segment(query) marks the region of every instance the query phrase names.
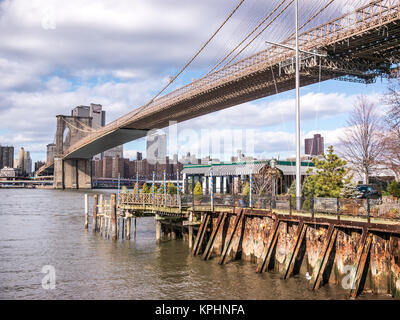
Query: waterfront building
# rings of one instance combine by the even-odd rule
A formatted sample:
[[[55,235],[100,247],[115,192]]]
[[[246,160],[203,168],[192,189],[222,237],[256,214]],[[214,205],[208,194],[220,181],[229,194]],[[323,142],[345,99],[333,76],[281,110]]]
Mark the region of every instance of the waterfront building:
[[[241,187],[245,182],[249,181],[250,174],[257,175],[264,166],[270,166],[272,160],[261,160],[259,161],[220,163],[213,163],[206,165],[199,164],[197,165],[190,164],[184,165],[183,172],[183,186],[186,193],[190,193],[189,186],[189,180],[192,186],[199,182],[202,184],[203,194],[210,194],[210,186],[213,185],[214,193],[224,193],[237,194],[241,192]],[[281,173],[277,183],[277,194],[281,194],[288,193],[291,185],[295,179],[296,171],[296,161],[275,161],[275,166]],[[301,167],[302,183],[307,175],[307,170],[314,167],[313,162],[302,162]],[[211,171],[213,182],[211,185]]]

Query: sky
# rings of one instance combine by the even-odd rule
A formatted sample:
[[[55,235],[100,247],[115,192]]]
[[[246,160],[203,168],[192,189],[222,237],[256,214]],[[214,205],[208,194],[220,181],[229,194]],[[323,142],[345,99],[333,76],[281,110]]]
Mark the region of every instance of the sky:
[[[109,122],[143,105],[169,81],[213,33],[236,5],[237,1],[187,0],[75,0],[67,1],[45,0],[0,0],[0,145],[14,145],[16,155],[21,146],[31,153],[32,161],[45,160],[47,143],[54,143],[57,114],[69,115],[73,107],[94,103],[102,104]],[[212,157],[228,160],[238,148],[259,158],[286,158],[295,155],[295,92],[291,91],[247,103],[178,124],[178,147],[168,149],[169,153],[208,155],[203,146],[210,142],[216,146],[211,152]],[[325,146],[338,144],[342,130],[358,96],[362,94],[377,104],[386,89],[386,81],[378,79],[376,83],[369,85],[332,80],[301,88],[301,142],[319,132],[325,139]],[[188,69],[168,90],[172,90],[202,76],[247,34],[279,1],[247,0],[217,36]],[[237,59],[265,49],[265,40],[282,41],[294,31],[293,9],[289,8],[285,14],[279,19],[246,50]],[[361,1],[339,0],[321,20],[342,14]],[[305,21],[324,1],[303,0],[300,9],[300,23]],[[145,139],[124,144],[124,156],[133,159],[137,151],[145,151]],[[232,136],[253,136],[252,142],[234,140]]]

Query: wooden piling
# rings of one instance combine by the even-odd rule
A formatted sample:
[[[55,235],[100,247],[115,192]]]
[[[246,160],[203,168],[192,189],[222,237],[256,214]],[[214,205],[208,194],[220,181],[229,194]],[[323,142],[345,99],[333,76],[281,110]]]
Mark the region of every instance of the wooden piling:
[[[317,290],[321,283],[323,274],[329,258],[332,249],[336,239],[338,230],[334,228],[334,224],[330,224],[330,225],[321,250],[315,267],[314,268],[311,280],[312,288],[313,290]]]
[[[111,209],[112,228],[112,240],[116,240],[117,238],[117,218],[116,199],[116,194],[112,194],[111,197],[111,205],[110,203]]]
[[[208,213],[206,213],[199,228],[196,238],[192,252],[193,257],[194,256],[198,255],[203,241],[204,235],[206,231],[210,218],[210,214]]]
[[[99,209],[100,207],[99,213],[100,219],[99,223],[100,227],[99,228],[100,234],[102,234],[104,213],[104,207],[103,198],[104,198],[103,194],[100,194],[99,199],[99,204],[100,202]]]
[[[126,218],[126,240],[130,240],[131,226],[131,218],[129,217],[127,217],[127,213],[125,214]]]
[[[223,228],[226,218],[227,214],[225,213],[220,213],[219,215],[215,229],[213,230],[205,250],[202,257],[203,260],[207,260],[210,258],[214,244],[215,239],[218,232],[221,228]]]
[[[92,231],[97,231],[97,221],[98,203],[98,195],[96,194],[94,195],[93,206],[93,216]]]
[[[189,221],[188,232],[189,248],[192,249],[193,245],[193,226],[191,224],[193,220],[193,214],[191,211],[189,214]]]
[[[268,268],[273,250],[276,244],[279,234],[278,230],[279,232],[280,221],[281,220],[277,219],[273,227],[273,231],[270,236],[269,240],[266,245],[263,252],[261,260],[261,262],[257,267],[256,272],[259,273],[265,272]]]
[[[161,221],[159,219],[159,215],[156,214],[155,218],[156,220],[156,241],[157,243],[161,242],[161,237],[162,239],[161,232],[162,234],[161,225]]]
[[[241,209],[239,214],[236,216],[233,229],[231,235],[229,236],[224,248],[223,252],[218,263],[220,264],[224,264],[226,262],[226,258],[231,248],[232,241],[239,228],[239,224],[240,226],[242,221],[243,223],[244,215],[244,211],[245,210]]]
[[[89,221],[88,223],[89,219],[89,201],[88,194],[85,194],[85,223],[84,228],[87,229],[88,229]]]
[[[291,255],[284,275],[284,279],[285,279],[289,278],[293,270],[298,253],[301,246],[307,229],[307,225],[302,221],[298,224],[298,229],[296,235],[295,246],[292,255]]]
[[[355,267],[356,267],[356,273],[352,288],[350,290],[349,297],[354,300],[357,296],[359,289],[360,283],[364,270],[367,258],[370,250],[372,239],[372,234],[369,233],[367,229],[363,229],[363,233],[362,234],[359,248],[357,254],[357,259]]]
[[[134,221],[134,237],[136,240],[136,236],[137,224],[137,219],[135,216]]]

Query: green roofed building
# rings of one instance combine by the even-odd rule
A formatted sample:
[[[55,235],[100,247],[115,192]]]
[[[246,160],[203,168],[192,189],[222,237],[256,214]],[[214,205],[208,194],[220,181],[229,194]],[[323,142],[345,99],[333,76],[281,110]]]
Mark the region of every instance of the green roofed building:
[[[199,180],[202,185],[203,194],[210,194],[211,178],[212,171],[214,193],[240,193],[240,186],[249,180],[251,172],[254,176],[258,175],[261,169],[266,166],[270,167],[274,166],[281,172],[281,176],[277,182],[277,194],[287,193],[292,183],[295,179],[296,171],[296,161],[261,160],[260,161],[246,162],[216,163],[205,165],[197,165],[189,164],[184,166],[183,171],[183,188],[185,193],[191,193],[190,187],[193,187]],[[311,161],[301,162],[302,183],[307,173],[307,169],[315,167]]]

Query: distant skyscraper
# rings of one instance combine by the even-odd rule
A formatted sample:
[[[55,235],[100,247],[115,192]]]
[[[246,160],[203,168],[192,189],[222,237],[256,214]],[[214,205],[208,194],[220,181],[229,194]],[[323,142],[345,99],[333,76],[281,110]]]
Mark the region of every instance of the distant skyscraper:
[[[30,175],[32,172],[32,160],[30,156],[30,152],[29,151],[25,151],[23,147],[22,146],[20,150],[18,153],[18,157],[14,162],[14,167],[20,170],[23,175],[28,174],[26,175]]]
[[[157,134],[149,135],[147,136],[146,147],[146,157],[148,160],[156,162],[158,160],[165,159],[166,157],[166,134],[162,132]]]
[[[85,117],[92,117],[92,126],[95,130],[101,127],[105,126],[106,120],[106,112],[102,110],[102,104],[95,104],[91,103],[90,106],[78,106],[73,109],[71,113],[72,116]],[[99,160],[105,157],[113,157],[117,156],[118,157],[123,158],[123,145],[120,145],[104,152],[93,157],[94,160]]]
[[[317,155],[321,155],[324,151],[324,138],[319,134],[315,134],[313,138],[307,139],[305,139],[305,154],[308,155],[316,156]]]
[[[0,146],[0,169],[5,168],[3,167],[13,168],[14,160],[14,147],[10,146]]]

